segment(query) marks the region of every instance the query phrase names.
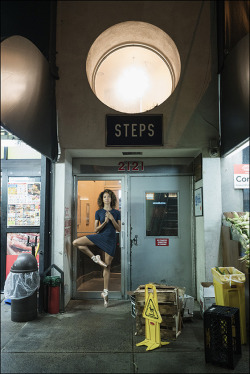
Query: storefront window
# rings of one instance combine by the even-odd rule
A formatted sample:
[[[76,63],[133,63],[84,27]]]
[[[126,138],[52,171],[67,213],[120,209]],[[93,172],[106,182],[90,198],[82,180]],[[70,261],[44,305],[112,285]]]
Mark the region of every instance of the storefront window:
[[[146,192],[145,196],[146,202],[146,236],[178,236],[178,196],[177,192]]]
[[[1,159],[4,159],[4,147],[1,146]]]
[[[19,146],[12,147],[8,147],[8,159],[41,159],[41,154],[35,150],[31,147],[22,142],[21,143]]]
[[[39,256],[38,251],[40,243],[40,234],[38,233],[24,233],[18,232],[20,233],[7,233],[7,242],[6,265],[6,276],[8,275],[11,267],[17,258],[19,254],[24,253],[32,253],[32,246],[36,247],[35,248],[35,254],[38,265],[39,267]]]
[[[40,205],[41,177],[9,177],[8,184],[8,199],[7,222],[7,227],[16,226],[40,226]]]
[[[21,159],[25,160],[28,159],[41,159],[41,153],[38,152],[34,149],[2,127],[1,128],[1,159],[7,160],[16,159],[14,160]]]

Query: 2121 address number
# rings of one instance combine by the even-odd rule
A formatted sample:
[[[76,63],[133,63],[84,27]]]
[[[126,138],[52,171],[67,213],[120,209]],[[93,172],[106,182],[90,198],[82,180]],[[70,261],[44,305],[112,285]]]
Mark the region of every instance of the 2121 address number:
[[[137,172],[144,171],[144,166],[142,161],[122,161],[118,163],[118,171],[121,172]]]

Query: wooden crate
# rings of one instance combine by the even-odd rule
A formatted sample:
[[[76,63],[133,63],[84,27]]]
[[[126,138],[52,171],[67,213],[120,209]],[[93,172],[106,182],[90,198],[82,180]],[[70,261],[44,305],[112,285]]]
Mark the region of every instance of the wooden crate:
[[[178,337],[181,332],[181,328],[182,320],[181,315],[179,295],[179,291],[178,287],[158,284],[154,284],[156,288],[158,303],[159,311],[161,315],[162,319],[162,323],[160,325],[160,334],[162,339],[169,339],[174,340]],[[134,291],[135,299],[136,328],[136,335],[145,335],[145,318],[142,317],[142,315],[145,303],[145,285],[141,285]]]

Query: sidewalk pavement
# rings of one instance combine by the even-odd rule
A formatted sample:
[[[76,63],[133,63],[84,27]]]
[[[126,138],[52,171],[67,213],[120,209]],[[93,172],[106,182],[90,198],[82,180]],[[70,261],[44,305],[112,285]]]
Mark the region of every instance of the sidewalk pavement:
[[[199,311],[198,303],[195,301],[194,318],[184,321],[181,334],[176,340],[172,340],[169,344],[151,351],[146,351],[146,346],[137,347],[136,343],[141,342],[146,337],[135,335],[135,319],[131,314],[131,301],[111,300],[108,308],[103,308],[103,300],[71,300],[65,309],[65,313],[53,314],[39,314],[35,320],[27,322],[11,322],[11,306],[5,303],[3,295],[1,295],[1,373],[138,373],[249,373],[249,343],[242,346],[242,354],[234,370],[218,366],[205,362],[203,328],[203,320]]]

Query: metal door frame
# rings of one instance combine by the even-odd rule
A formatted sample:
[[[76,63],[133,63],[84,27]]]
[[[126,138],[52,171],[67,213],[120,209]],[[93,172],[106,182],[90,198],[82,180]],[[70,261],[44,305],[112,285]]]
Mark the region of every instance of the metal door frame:
[[[83,173],[85,174],[75,173],[74,176],[74,191],[73,214],[74,219],[73,232],[73,237],[76,237],[77,227],[76,223],[77,221],[77,213],[76,209],[77,203],[77,185],[79,180],[121,180],[122,194],[122,209],[121,213],[122,215],[121,219],[122,223],[121,238],[121,292],[110,293],[110,298],[119,299],[129,299],[128,291],[130,291],[131,285],[131,234],[130,230],[131,224],[131,198],[130,189],[131,177],[137,177],[141,178],[158,175],[163,177],[170,176],[182,175],[190,177],[190,193],[191,215],[190,219],[191,223],[191,241],[192,263],[192,286],[195,296],[197,292],[195,285],[196,283],[196,259],[195,236],[195,230],[193,210],[193,197],[194,183],[191,174],[173,173],[152,172],[149,173],[145,171],[143,174],[137,173],[125,173],[121,175],[116,173],[103,174],[91,174]],[[73,266],[72,299],[98,299],[97,292],[92,292],[76,291],[76,258],[75,251],[73,251],[72,260]]]
[[[128,195],[128,229],[131,228],[131,181],[133,177],[138,177],[140,178],[153,176],[162,177],[171,177],[182,176],[189,177],[190,191],[190,210],[191,214],[190,219],[190,227],[191,231],[190,236],[190,241],[192,260],[192,282],[191,286],[193,295],[197,298],[196,277],[197,279],[196,270],[197,272],[196,265],[196,257],[195,234],[195,218],[193,213],[194,211],[194,203],[193,199],[194,183],[193,179],[191,175],[173,174],[169,174],[153,172],[152,173],[136,174],[129,174],[128,176],[127,187],[129,192]],[[129,255],[129,289],[131,286],[131,277],[132,267],[131,260],[132,242],[131,229],[128,233],[128,241],[129,249],[128,247]],[[178,211],[180,209],[178,206]]]
[[[119,174],[75,174],[73,182],[74,193],[73,212],[74,221],[73,230],[73,237],[75,238],[77,235],[77,207],[78,185],[78,181],[88,181],[117,180],[121,180],[121,227],[120,239],[121,247],[121,291],[113,291],[109,293],[109,299],[126,299],[128,287],[130,283],[129,268],[128,266],[129,262],[128,260],[129,256],[130,245],[128,245],[128,238],[127,234],[128,230],[128,208],[127,210],[128,204],[127,200],[128,193],[127,184],[127,176]],[[72,284],[72,293],[73,299],[96,299],[100,298],[100,292],[92,291],[77,291],[76,286],[77,258],[76,251],[73,250],[72,259],[73,266],[72,267],[73,271],[72,276],[73,281]]]

